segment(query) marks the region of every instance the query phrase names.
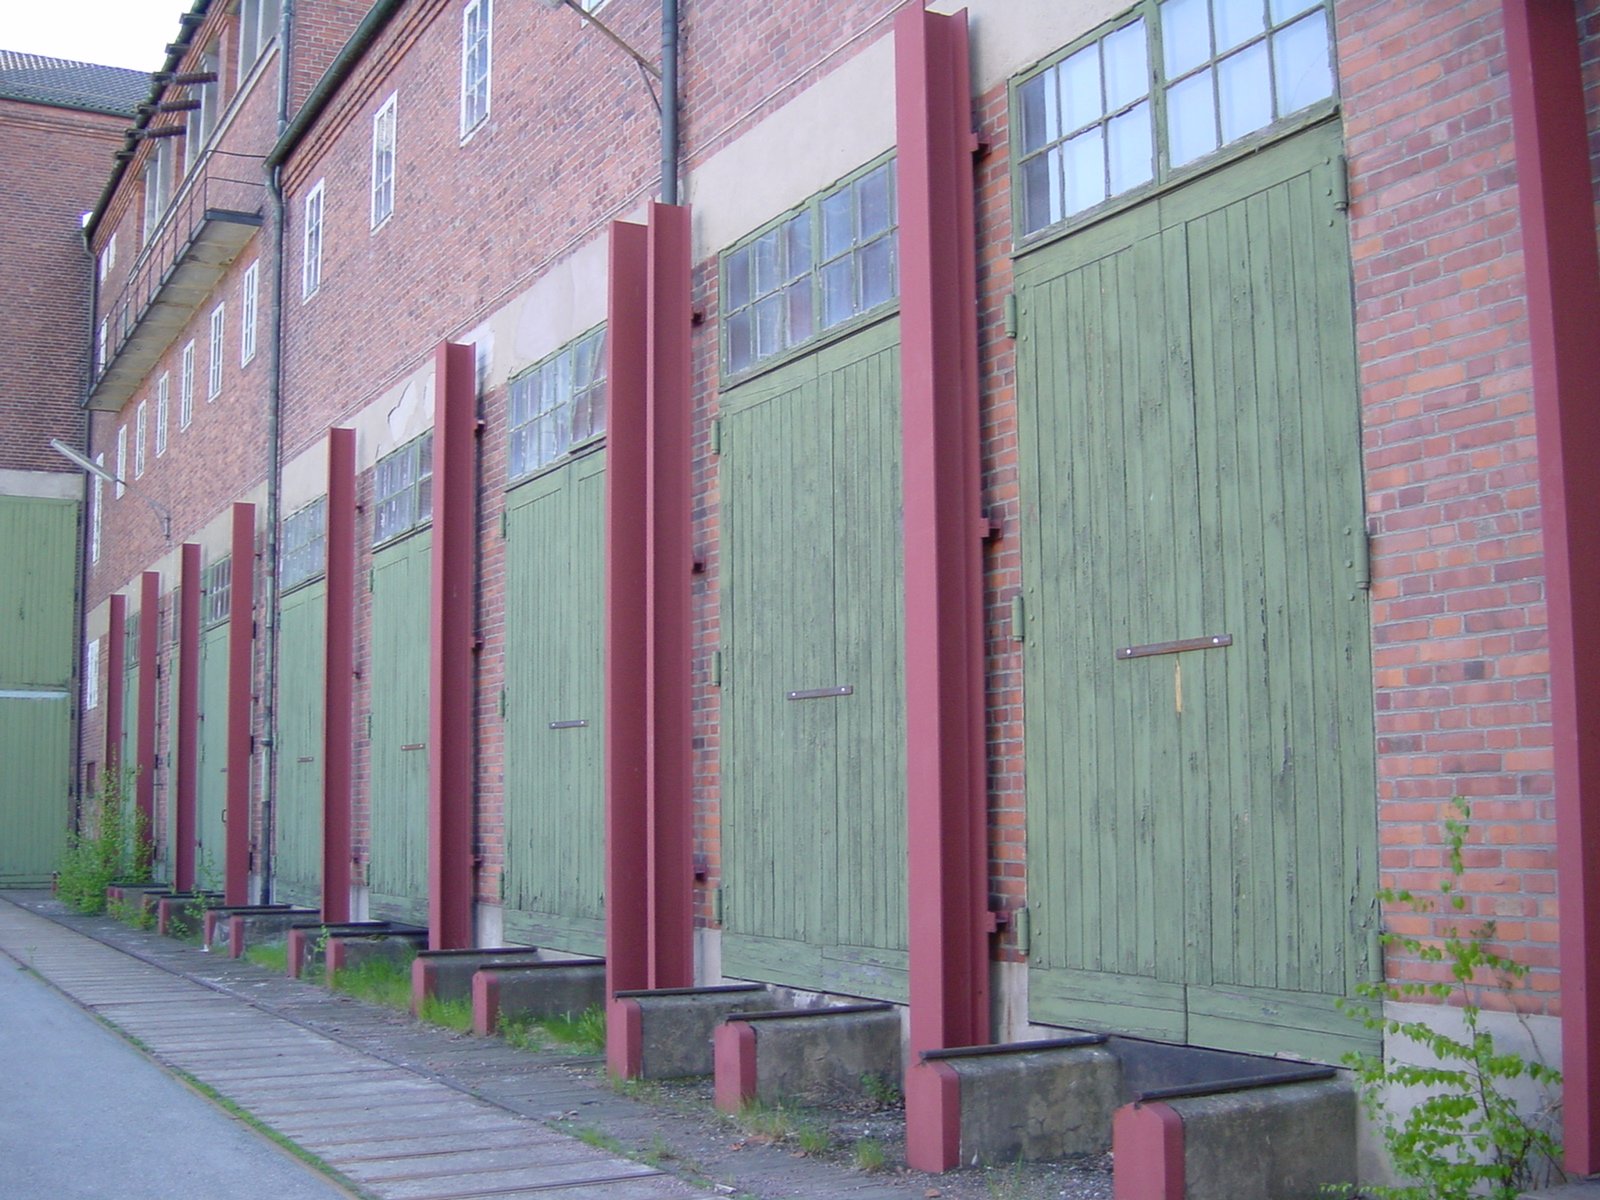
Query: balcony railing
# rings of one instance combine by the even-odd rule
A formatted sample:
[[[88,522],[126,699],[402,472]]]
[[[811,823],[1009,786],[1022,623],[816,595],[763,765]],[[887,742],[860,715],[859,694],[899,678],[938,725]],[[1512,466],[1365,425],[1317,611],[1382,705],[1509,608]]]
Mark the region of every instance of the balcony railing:
[[[260,157],[212,150],[182,185],[139,254],[120,293],[100,299],[96,329],[103,319],[107,330],[102,360],[97,363],[87,401],[90,408],[116,412],[128,401],[211,293],[228,268],[261,225],[264,191]]]

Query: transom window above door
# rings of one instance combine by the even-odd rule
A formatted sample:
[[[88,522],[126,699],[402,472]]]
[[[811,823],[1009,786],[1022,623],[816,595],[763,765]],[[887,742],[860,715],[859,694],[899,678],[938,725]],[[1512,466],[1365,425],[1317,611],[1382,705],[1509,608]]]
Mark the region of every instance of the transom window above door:
[[[1216,151],[1312,109],[1335,95],[1326,0],[1144,0],[1126,18],[1019,79],[1013,93],[1013,126],[1018,149],[1015,183],[1018,230],[1025,238],[1151,182],[1161,180]]]

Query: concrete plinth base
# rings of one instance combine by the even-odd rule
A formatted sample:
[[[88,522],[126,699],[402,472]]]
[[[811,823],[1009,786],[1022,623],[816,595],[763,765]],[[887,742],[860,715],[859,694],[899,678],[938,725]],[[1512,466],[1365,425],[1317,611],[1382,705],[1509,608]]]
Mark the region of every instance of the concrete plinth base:
[[[605,965],[602,959],[485,966],[476,971],[472,978],[473,1032],[484,1036],[495,1033],[505,1019],[539,1019],[579,1013],[604,1002],[605,990]]]
[[[420,1015],[423,1002],[429,996],[439,1001],[471,1000],[473,975],[481,968],[492,966],[525,965],[540,961],[538,949],[533,947],[499,947],[491,948],[436,950],[422,950],[412,962],[412,995],[411,1008],[414,1015]]]
[[[753,1100],[771,1103],[794,1099],[823,1101],[864,1095],[864,1080],[873,1077],[891,1086],[901,1077],[901,1024],[898,1012],[890,1003],[731,1014],[715,1031],[713,1041],[716,1107],[725,1112],[735,1112]]]
[[[780,999],[761,984],[691,988],[618,991],[612,1002],[615,1020],[608,1020],[608,1037],[619,1036],[626,1042],[619,1055],[607,1052],[616,1074],[626,1078],[661,1079],[682,1078],[712,1074],[714,1067],[712,1039],[715,1028],[732,1013],[774,1010],[780,1007]]]

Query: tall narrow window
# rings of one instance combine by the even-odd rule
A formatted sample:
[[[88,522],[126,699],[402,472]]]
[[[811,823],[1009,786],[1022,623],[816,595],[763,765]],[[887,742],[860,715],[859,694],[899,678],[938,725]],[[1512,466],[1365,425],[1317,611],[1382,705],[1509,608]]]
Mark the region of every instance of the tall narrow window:
[[[118,428],[116,444],[116,481],[114,491],[115,498],[119,499],[125,494],[125,484],[127,461],[127,441],[128,429],[125,424]]]
[[[98,475],[93,475],[92,480],[90,546],[91,563],[98,563],[101,551],[103,520],[103,504],[104,480]],[[101,452],[95,456],[95,464],[103,468],[105,464],[105,454]]]
[[[85,711],[92,711],[98,707],[99,699],[100,653],[100,638],[94,638],[88,642],[85,649],[84,672],[82,684],[83,703]]]
[[[231,611],[231,557],[225,557],[205,567],[202,572],[202,620],[205,627],[209,629],[226,621]]]
[[[396,145],[397,128],[396,119],[396,95],[392,93],[373,117],[371,225],[375,230],[393,213],[394,204]]]
[[[192,421],[193,413],[194,385],[195,341],[191,340],[183,347],[181,361],[179,399],[179,425],[181,431],[187,429]]]
[[[165,212],[171,197],[173,152],[170,138],[155,139],[144,173],[145,197],[144,220],[144,237],[149,239]]]
[[[251,263],[244,273],[241,284],[241,365],[248,365],[256,355],[256,337],[259,261]]]
[[[283,524],[282,557],[279,586],[286,591],[324,573],[326,566],[327,498],[323,497],[287,516]]]
[[[187,95],[190,102],[197,102],[199,107],[189,112],[185,132],[185,172],[191,174],[199,162],[216,126],[220,101],[220,52],[214,44],[207,48],[198,61],[194,75],[213,77],[206,81],[189,85]]]
[[[104,369],[106,362],[109,325],[108,318],[102,318],[97,331],[95,355],[96,359],[95,366],[97,372]]]
[[[323,227],[324,183],[320,179],[306,196],[304,206],[303,291],[303,298],[310,298],[320,288]]]
[[[97,266],[97,279],[103,285],[115,264],[117,255],[117,235],[114,230],[98,257]]]
[[[155,452],[158,457],[164,454],[167,449],[170,393],[170,372],[164,372],[159,378],[157,388],[156,422],[155,433]]]
[[[145,472],[146,458],[147,418],[147,403],[141,399],[136,408],[135,425],[134,467],[135,478],[141,478]]]
[[[208,401],[214,400],[221,393],[223,378],[223,356],[225,325],[225,305],[220,302],[212,312],[210,322],[210,357],[208,365]]]
[[[461,131],[463,138],[485,120],[489,114],[490,106],[492,0],[468,0],[463,12],[461,117]]]

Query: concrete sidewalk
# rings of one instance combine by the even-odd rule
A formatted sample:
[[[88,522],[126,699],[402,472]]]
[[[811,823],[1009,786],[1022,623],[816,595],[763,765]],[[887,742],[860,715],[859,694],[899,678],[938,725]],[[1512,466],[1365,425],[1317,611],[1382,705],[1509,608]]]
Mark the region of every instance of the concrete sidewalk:
[[[743,1142],[733,1133],[708,1155],[703,1129],[688,1131],[689,1120],[595,1084],[594,1060],[518,1051],[497,1040],[457,1035],[397,1013],[103,918],[78,917],[46,893],[0,893],[0,950],[141,1046],[156,1062],[189,1075],[319,1158],[363,1194],[395,1200],[455,1200],[468,1197],[625,1200],[736,1194],[755,1197],[847,1197],[876,1200],[922,1197],[926,1186],[910,1179],[883,1180],[780,1148]],[[648,1163],[594,1145],[630,1147]]]

